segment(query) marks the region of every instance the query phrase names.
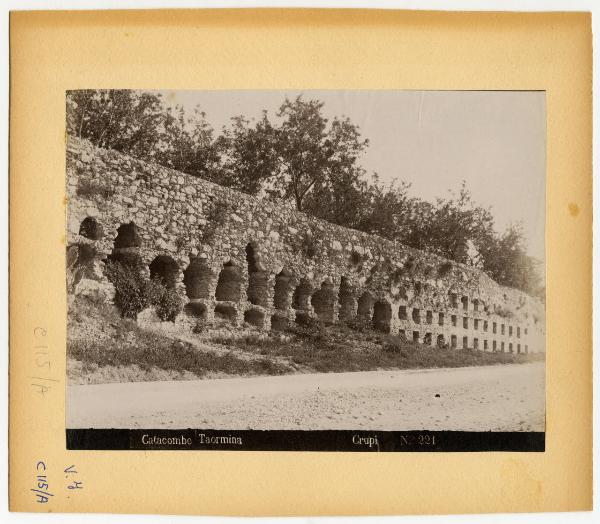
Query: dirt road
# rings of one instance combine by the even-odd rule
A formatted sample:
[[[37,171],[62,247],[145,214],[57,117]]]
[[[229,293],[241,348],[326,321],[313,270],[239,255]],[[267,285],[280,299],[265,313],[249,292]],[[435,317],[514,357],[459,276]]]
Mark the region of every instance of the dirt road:
[[[544,362],[448,369],[357,372],[353,373],[308,374],[208,380],[123,383],[67,386],[67,428],[144,428],[281,429],[453,430],[496,431],[543,431],[545,402]]]

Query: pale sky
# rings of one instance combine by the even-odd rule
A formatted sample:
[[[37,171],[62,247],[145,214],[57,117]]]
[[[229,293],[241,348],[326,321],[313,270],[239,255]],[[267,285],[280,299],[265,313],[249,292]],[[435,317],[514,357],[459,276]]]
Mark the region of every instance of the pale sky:
[[[217,132],[233,116],[241,114],[249,118],[260,116],[264,108],[273,116],[286,96],[292,98],[303,92],[305,99],[316,98],[326,103],[323,110],[326,117],[347,116],[360,127],[362,135],[370,140],[370,146],[360,162],[368,172],[377,172],[384,183],[395,179],[412,183],[410,194],[433,202],[436,196],[446,196],[449,189],[458,190],[462,181],[466,181],[475,201],[485,207],[491,206],[497,229],[501,232],[510,222],[523,222],[529,253],[544,261],[546,122],[545,93],[522,91],[441,91],[259,90],[234,91],[162,91],[167,104],[181,104],[190,111],[198,103]]]

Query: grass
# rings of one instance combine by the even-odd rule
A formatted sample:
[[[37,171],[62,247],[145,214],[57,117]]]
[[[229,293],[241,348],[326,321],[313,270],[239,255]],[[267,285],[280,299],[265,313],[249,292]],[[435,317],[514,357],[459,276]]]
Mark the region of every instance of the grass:
[[[246,351],[253,351],[265,357],[284,357],[308,371],[321,372],[334,372],[390,369],[448,368],[524,362],[543,359],[543,355],[533,355],[485,352],[476,350],[443,349],[411,343],[397,336],[378,334],[374,332],[358,332],[346,327],[339,325],[335,326],[313,328],[299,327],[291,327],[290,338],[249,336],[241,338],[229,338],[221,337],[211,338],[213,342]]]
[[[116,342],[111,344],[90,340],[76,340],[69,344],[68,351],[68,356],[84,363],[84,371],[93,369],[92,363],[99,367],[138,365],[142,370],[149,371],[155,368],[170,371],[188,371],[200,377],[210,372],[237,375],[275,375],[287,372],[287,368],[266,358],[248,359],[237,358],[232,352],[221,355],[209,352],[202,352],[188,343],[176,342],[160,335],[146,334],[142,337],[138,337],[135,343],[122,343]]]
[[[95,312],[96,317],[101,316],[104,324],[110,327],[113,332],[108,340],[99,340],[94,337],[70,337],[67,349],[67,356],[81,362],[83,372],[91,371],[96,367],[137,365],[143,370],[149,371],[155,368],[163,370],[182,372],[187,371],[201,377],[209,373],[221,373],[235,375],[274,375],[288,372],[287,367],[270,359],[262,357],[247,359],[241,358],[233,353],[219,354],[208,351],[202,351],[188,342],[173,339],[163,334],[141,328],[134,321],[120,318],[114,309],[108,306],[98,307],[87,300],[78,300],[73,309],[78,312],[73,315],[72,321],[82,323]]]
[[[277,375],[296,372],[336,372],[392,369],[448,368],[525,362],[544,359],[543,354],[494,353],[475,350],[450,350],[412,343],[398,336],[387,335],[366,328],[359,322],[326,326],[312,319],[307,319],[303,325],[293,324],[285,334],[253,335],[241,336],[234,334],[223,336],[203,338],[204,346],[214,346],[214,352],[169,335],[140,327],[135,321],[121,318],[116,309],[100,300],[78,297],[69,313],[69,342],[66,355],[81,364],[81,373],[91,375],[99,368],[124,369],[121,380],[127,381],[127,367],[138,366],[149,377],[143,380],[154,380],[152,370],[180,373],[188,372],[200,378],[210,374],[243,375]]]

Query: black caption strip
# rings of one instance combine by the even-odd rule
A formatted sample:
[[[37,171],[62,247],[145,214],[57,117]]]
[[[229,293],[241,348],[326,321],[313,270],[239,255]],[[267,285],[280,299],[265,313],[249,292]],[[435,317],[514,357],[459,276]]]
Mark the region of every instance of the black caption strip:
[[[67,450],[211,450],[268,451],[323,451],[392,452],[469,452],[500,451],[545,452],[545,432],[474,432],[452,431],[337,431],[269,431],[247,430],[233,431],[201,429],[167,430],[141,429],[66,429]]]

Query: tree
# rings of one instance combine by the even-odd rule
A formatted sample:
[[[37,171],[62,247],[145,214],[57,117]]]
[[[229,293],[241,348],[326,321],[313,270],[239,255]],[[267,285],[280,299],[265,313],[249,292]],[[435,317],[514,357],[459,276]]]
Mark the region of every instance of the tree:
[[[441,256],[463,263],[469,263],[469,247],[470,241],[477,247],[483,237],[492,234],[494,223],[490,210],[476,205],[464,181],[457,195],[451,192],[449,198],[438,198],[433,208],[429,221],[424,224],[423,230],[419,232],[420,241],[424,246],[429,246],[429,250]]]
[[[221,150],[224,151],[223,162],[223,170],[218,183],[252,194],[258,193],[263,187],[266,181],[279,172],[280,166],[276,148],[277,138],[277,132],[269,120],[267,112],[263,111],[262,118],[252,126],[251,121],[242,116],[233,117],[231,127],[223,129],[223,133],[219,138]]]
[[[327,187],[330,191],[336,184],[346,188],[357,182],[363,172],[357,161],[369,142],[361,139],[358,128],[347,119],[334,119],[328,130],[327,125],[328,121],[321,112],[324,103],[317,100],[304,101],[301,95],[292,101],[285,99],[276,116],[283,120],[276,130],[275,149],[280,167],[275,174],[272,193],[284,199],[293,199],[297,209],[302,211],[308,194],[317,186],[323,192]]]
[[[511,224],[502,235],[490,235],[481,239],[478,248],[483,260],[483,270],[493,279],[503,285],[516,288],[544,299],[545,295],[545,289],[539,271],[541,263],[533,257],[527,255],[524,245],[524,237],[521,224]]]
[[[160,143],[155,154],[155,160],[162,165],[199,177],[214,181],[218,181],[221,170],[222,145],[219,139],[214,137],[214,130],[206,119],[206,115],[197,105],[191,116],[187,116],[182,106],[177,106],[173,109],[169,108],[164,112],[163,127]]]
[[[96,146],[115,150],[145,159],[153,157],[156,147],[160,140],[162,122],[164,118],[164,108],[159,94],[126,90],[80,90],[69,92],[67,96],[67,129],[69,134],[90,140]]]
[[[374,174],[371,182],[365,184],[362,197],[357,206],[358,215],[356,225],[357,229],[407,244],[407,239],[410,233],[411,223],[411,217],[416,211],[416,199],[412,199],[407,195],[411,185],[403,182],[398,185],[395,181],[386,186],[380,183],[378,175]]]

